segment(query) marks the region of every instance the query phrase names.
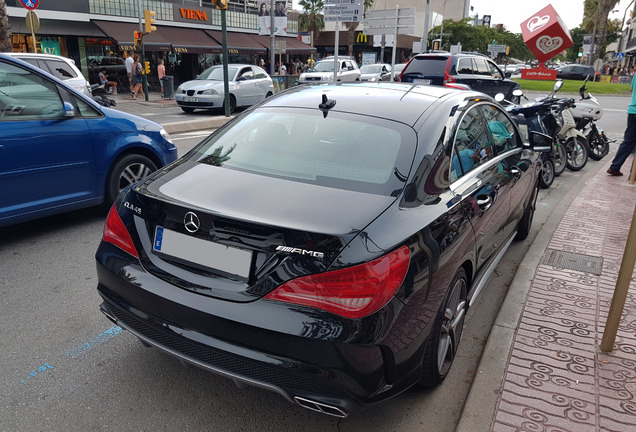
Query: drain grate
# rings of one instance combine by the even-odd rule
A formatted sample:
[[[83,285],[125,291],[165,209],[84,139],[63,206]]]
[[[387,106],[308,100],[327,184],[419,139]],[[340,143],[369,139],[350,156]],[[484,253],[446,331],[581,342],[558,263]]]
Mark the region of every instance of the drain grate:
[[[541,261],[541,264],[552,266],[556,268],[560,268],[578,271],[586,273],[590,273],[596,275],[601,275],[603,259],[601,257],[597,257],[550,249],[548,248]]]

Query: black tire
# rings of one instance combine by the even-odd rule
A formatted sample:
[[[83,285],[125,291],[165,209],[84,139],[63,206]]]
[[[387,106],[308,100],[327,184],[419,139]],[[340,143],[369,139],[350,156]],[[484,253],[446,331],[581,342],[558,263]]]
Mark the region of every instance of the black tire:
[[[148,158],[142,155],[136,154],[128,154],[117,161],[113,166],[107,179],[106,188],[106,199],[105,204],[109,208],[122,190],[128,186],[136,183],[151,173],[157,170],[157,166]]]
[[[272,96],[273,95],[272,92],[268,92],[265,97],[266,98],[268,98]]]
[[[468,290],[467,277],[464,269],[459,267],[446,293],[445,298],[439,311],[431,334],[427,341],[422,366],[423,373],[419,384],[426,387],[433,387],[442,382],[447,375],[457,353],[457,349],[461,340],[467,304],[467,294]]]
[[[233,114],[235,112],[236,108],[236,100],[234,96],[235,95],[230,94],[229,97],[229,114]],[[222,108],[222,112],[225,113],[225,103],[224,101]]]
[[[577,136],[569,138],[564,144],[567,155],[567,168],[573,171],[579,171],[587,164],[589,152],[587,141]]]
[[[540,174],[539,180],[539,184],[542,189],[547,189],[553,184],[555,176],[555,170],[554,163],[552,159],[547,159],[549,160],[543,162]]]
[[[610,144],[608,139],[603,132],[603,134],[599,134],[597,130],[592,130],[587,136],[587,138],[590,150],[589,157],[592,159],[597,161],[603,159],[609,152],[610,148]]]
[[[194,112],[195,109],[194,108],[184,107],[179,107],[186,113],[190,113]]]
[[[557,143],[554,148],[553,152],[554,172],[554,176],[557,177],[563,173],[567,167],[567,154],[565,148],[561,143]]]

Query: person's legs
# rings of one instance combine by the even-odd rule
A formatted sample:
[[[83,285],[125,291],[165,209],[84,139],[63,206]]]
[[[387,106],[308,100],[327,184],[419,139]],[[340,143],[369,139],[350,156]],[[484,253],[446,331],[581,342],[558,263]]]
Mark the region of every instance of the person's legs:
[[[623,164],[631,152],[633,152],[636,145],[636,114],[628,114],[627,122],[628,124],[624,136],[624,138],[618,149],[616,154],[608,171],[610,174],[614,173],[618,174]]]

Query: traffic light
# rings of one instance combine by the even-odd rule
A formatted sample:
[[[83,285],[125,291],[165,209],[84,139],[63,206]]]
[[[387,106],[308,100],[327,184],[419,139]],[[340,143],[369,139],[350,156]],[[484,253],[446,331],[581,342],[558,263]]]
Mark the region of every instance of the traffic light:
[[[578,57],[582,57],[583,55],[583,47],[580,47],[578,54]]]
[[[142,38],[143,36],[141,31],[134,31],[134,45],[135,49],[142,45]]]
[[[153,16],[156,16],[156,12],[146,9],[144,10],[145,24],[145,33],[148,34],[156,30],[156,28],[153,24],[157,23]]]
[[[143,62],[145,63],[145,71],[146,75],[149,75],[150,73],[150,62],[148,61]]]
[[[228,0],[212,0],[212,2],[216,7],[216,9],[223,9],[227,10],[228,8]]]
[[[440,48],[440,40],[437,39],[433,41],[433,50],[439,50]]]

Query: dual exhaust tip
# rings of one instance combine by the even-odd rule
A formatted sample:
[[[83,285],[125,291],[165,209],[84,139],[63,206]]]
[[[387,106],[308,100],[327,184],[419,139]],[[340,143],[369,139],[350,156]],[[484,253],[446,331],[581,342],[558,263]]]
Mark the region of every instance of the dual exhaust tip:
[[[304,408],[324,414],[340,418],[346,418],[348,415],[348,413],[341,409],[337,407],[314,401],[301,397],[295,396],[294,401]]]

